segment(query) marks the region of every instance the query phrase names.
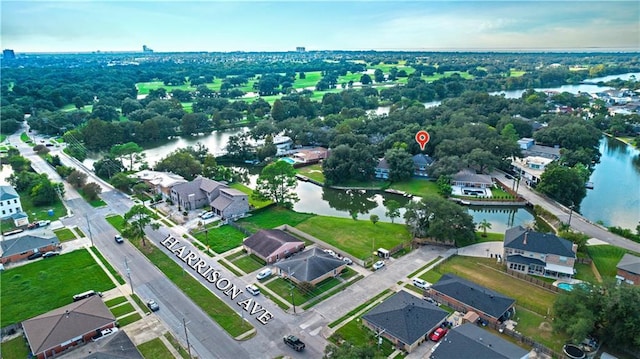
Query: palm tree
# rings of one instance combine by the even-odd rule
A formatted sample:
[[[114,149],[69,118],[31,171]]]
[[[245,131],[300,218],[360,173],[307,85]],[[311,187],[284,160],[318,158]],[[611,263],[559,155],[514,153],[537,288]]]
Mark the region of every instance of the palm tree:
[[[482,238],[483,237],[487,237],[487,229],[489,229],[492,227],[491,223],[486,220],[488,219],[483,219],[482,222],[478,223],[477,226],[478,228],[483,230]]]

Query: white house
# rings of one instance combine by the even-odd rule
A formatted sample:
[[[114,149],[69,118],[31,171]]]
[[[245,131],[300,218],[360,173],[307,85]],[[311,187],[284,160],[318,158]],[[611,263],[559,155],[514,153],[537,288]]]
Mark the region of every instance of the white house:
[[[4,185],[0,187],[0,219],[5,219],[12,218],[16,226],[28,225],[28,217],[23,211],[19,194],[16,191],[12,186]]]

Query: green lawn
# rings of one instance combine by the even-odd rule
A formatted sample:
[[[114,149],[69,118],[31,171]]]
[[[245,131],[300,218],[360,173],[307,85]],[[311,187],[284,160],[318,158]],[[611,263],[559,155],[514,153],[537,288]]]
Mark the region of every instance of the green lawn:
[[[113,315],[117,318],[136,311],[135,310],[135,309],[131,303],[126,303],[121,305],[120,305],[110,309]]]
[[[134,313],[117,320],[118,325],[122,327],[135,322],[141,319],[141,315],[137,313]]]
[[[320,164],[315,164],[313,165],[307,166],[296,169],[296,172],[301,175],[302,175],[319,182],[322,183],[326,182],[322,171],[322,165]]]
[[[140,351],[144,358],[163,359],[174,359],[173,355],[166,346],[160,338],[156,338],[144,343],[137,346],[138,350]]]
[[[296,76],[296,80],[293,84],[293,88],[300,89],[310,87],[315,87],[317,83],[321,80],[322,76],[321,71],[312,71],[308,72],[305,72],[305,79],[299,79],[299,72]]]
[[[438,192],[438,187],[436,183],[432,181],[425,179],[417,178],[413,178],[407,181],[399,182],[392,183],[389,188],[405,192],[414,195],[422,197],[429,196],[429,195],[440,196]]]
[[[73,240],[77,238],[75,234],[75,233],[68,228],[62,228],[60,229],[54,231],[54,232],[61,243],[62,242]]]
[[[314,214],[300,213],[280,207],[274,206],[270,206],[261,210],[253,212],[251,216],[238,220],[237,224],[251,232],[254,233],[261,229],[271,229],[284,224],[296,227],[295,226],[315,216]]]
[[[573,268],[577,271],[576,272],[575,278],[581,280],[589,282],[594,284],[598,283],[598,281],[591,267],[591,265],[587,264],[579,263],[575,263]]]
[[[131,296],[134,301],[140,309],[142,309],[145,314],[150,314],[151,312],[151,311],[147,306],[139,297],[137,294],[133,293]]]
[[[322,216],[316,216],[310,218],[295,227],[358,258],[362,259],[369,258],[373,250],[379,248],[385,248],[389,249],[403,243],[407,243],[412,239],[405,225],[380,222],[374,225],[372,222],[363,220],[355,221],[351,219]]]
[[[94,246],[90,247],[90,249],[94,254],[96,256],[97,256],[102,263],[107,269],[112,276],[116,279],[118,283],[122,285],[126,283],[122,277],[119,272],[116,271],[110,263],[104,257],[98,249]]]
[[[278,278],[266,284],[267,287],[293,305],[300,306],[306,302],[322,295],[326,292],[342,283],[341,281],[332,277],[324,280],[316,285],[315,289],[310,292],[304,292],[296,286],[292,287],[292,282],[285,279]],[[293,295],[293,302],[292,302],[292,293]]]
[[[22,207],[24,212],[29,215],[29,220],[32,222],[38,220],[56,220],[61,217],[66,216],[67,212],[63,204],[60,200],[56,200],[53,204],[40,206],[35,206],[32,201],[31,196],[27,193],[21,192],[20,196]],[[48,211],[53,209],[53,216],[49,216]]]
[[[209,245],[212,250],[217,253],[223,253],[241,245],[243,240],[246,236],[240,231],[229,225],[223,225],[223,226],[211,229],[206,233],[203,231],[191,234],[206,246]]]
[[[484,231],[482,230],[477,230],[475,233],[475,237],[476,241],[474,242],[468,243],[464,243],[463,242],[464,246],[474,244],[486,242],[500,241],[504,241],[504,233],[497,233],[487,232],[485,237],[484,235]]]
[[[338,329],[334,334],[329,337],[329,341],[337,344],[344,340],[358,347],[371,347],[376,348],[376,355],[386,358],[393,353],[394,349],[390,342],[384,338],[381,347],[378,347],[377,339],[373,331],[363,326],[360,322],[359,317],[350,321],[346,324]]]
[[[367,301],[368,302],[363,303],[354,309],[349,312],[345,315],[332,323],[328,324],[328,327],[332,328],[336,326],[342,322],[357,314],[365,308],[380,298],[388,295],[394,293],[390,289],[386,289],[375,296]]]
[[[110,308],[126,302],[127,302],[127,298],[123,296],[119,297],[117,297],[107,301],[105,301],[105,305]]]
[[[428,267],[442,258],[443,257],[439,256],[438,257],[432,260],[425,265],[407,276],[407,278],[412,278],[416,276],[417,274],[421,272]]]
[[[30,143],[32,142],[31,139],[26,132],[22,132],[20,137],[21,141],[26,143]]]
[[[175,284],[195,303],[227,332],[234,338],[254,328],[251,324],[241,318],[236,312],[193,277],[185,274],[183,268],[160,250],[153,245],[141,246],[141,241],[137,240],[129,241],[134,245]]]
[[[115,216],[110,216],[105,218],[106,221],[111,224],[114,228],[120,232],[122,232],[125,223],[124,218],[120,215],[113,215]]]
[[[86,236],[78,226],[77,228],[76,226],[75,231],[79,238],[81,238],[86,237]]]
[[[5,134],[0,134],[0,142],[4,142],[8,136]]]
[[[527,71],[523,71],[512,69],[511,69],[509,74],[511,78],[512,77],[520,77],[527,73],[525,72]]]
[[[434,75],[428,76],[422,76],[422,79],[428,82],[432,82],[445,77],[449,77],[453,75],[454,73],[458,73],[462,79],[472,79],[475,77],[466,72],[452,71],[445,71],[444,74],[436,73]]]
[[[2,284],[0,291],[1,326],[16,323],[71,303],[73,295],[89,290],[104,291],[114,288],[114,285],[103,270],[94,260],[85,248],[66,254],[37,261],[0,272],[0,280]]]
[[[245,255],[231,261],[234,265],[243,271],[248,274],[257,270],[265,266],[266,263],[259,258],[254,255]]]
[[[30,350],[27,342],[23,335],[17,337],[8,341],[5,341],[0,344],[0,353],[2,354],[2,358],[11,359],[22,359],[29,358]]]
[[[230,187],[238,190],[248,195],[249,197],[249,202],[250,206],[254,209],[259,209],[264,207],[272,203],[272,201],[268,200],[262,200],[256,199],[252,197],[253,190],[243,184],[238,182],[233,182],[235,183],[230,184]]]
[[[615,278],[617,271],[616,267],[622,257],[626,252],[624,249],[609,245],[596,245],[594,246],[587,246],[587,251],[590,257],[594,262],[598,270],[602,277],[611,279]]]
[[[166,332],[164,336],[179,353],[183,359],[190,359],[188,352],[182,346],[174,336],[169,332]]]

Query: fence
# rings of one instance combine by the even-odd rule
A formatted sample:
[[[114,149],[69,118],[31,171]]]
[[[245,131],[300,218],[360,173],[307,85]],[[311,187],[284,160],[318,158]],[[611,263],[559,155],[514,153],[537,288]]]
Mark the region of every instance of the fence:
[[[3,338],[6,337],[13,335],[22,330],[22,324],[20,323],[15,323],[17,324],[12,324],[7,326],[0,329],[0,334]]]
[[[531,283],[549,290],[555,293],[558,293],[560,289],[552,284],[529,275],[514,271],[510,269],[506,269],[506,273],[511,276]]]

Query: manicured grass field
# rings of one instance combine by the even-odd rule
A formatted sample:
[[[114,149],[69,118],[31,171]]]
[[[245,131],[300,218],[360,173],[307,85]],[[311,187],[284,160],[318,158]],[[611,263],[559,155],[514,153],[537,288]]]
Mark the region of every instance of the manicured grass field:
[[[67,213],[66,209],[63,204],[60,200],[56,200],[53,204],[41,206],[35,206],[32,201],[31,197],[28,193],[19,193],[23,210],[23,211],[29,215],[29,221],[44,220],[56,220],[61,217],[66,215]],[[48,212],[50,209],[53,210],[53,216],[49,216]]]
[[[317,216],[308,219],[295,227],[358,258],[362,259],[369,258],[373,250],[379,248],[392,248],[400,244],[409,242],[411,237],[405,225],[380,222],[374,225],[372,222],[363,220],[357,221],[351,219],[321,216]]]
[[[144,358],[165,359],[174,359],[173,355],[166,346],[160,338],[156,338],[137,346],[138,350],[140,351]]]
[[[105,305],[110,308],[113,307],[114,307],[122,303],[127,302],[127,298],[123,296],[119,297],[117,297],[107,301],[105,301]]]
[[[372,331],[360,323],[359,318],[357,318],[350,321],[346,324],[338,329],[334,334],[329,337],[329,341],[335,344],[345,345],[340,342],[344,340],[358,347],[370,347],[375,348],[376,357],[386,358],[393,353],[394,349],[390,342],[384,338],[381,345],[378,350],[378,347],[377,339]]]
[[[602,277],[611,279],[615,278],[617,271],[616,266],[625,253],[625,250],[621,248],[609,245],[596,245],[594,246],[587,246],[587,251],[589,255],[594,262],[598,271]]]
[[[236,312],[193,277],[185,274],[182,267],[153,245],[141,246],[141,241],[137,240],[131,240],[132,243],[177,286],[199,306],[230,335],[234,337],[238,336],[252,329],[252,325],[240,317]]]
[[[454,73],[458,73],[462,79],[474,79],[475,77],[466,72],[450,71],[445,71],[445,73],[444,74],[436,73],[434,75],[428,76],[422,76],[422,80],[423,79],[428,82],[432,82],[439,79],[452,76]]]
[[[247,274],[256,271],[261,268],[265,266],[264,262],[254,255],[246,255],[233,260],[232,262],[235,266],[239,268]]]
[[[30,349],[26,340],[23,336],[19,336],[15,338],[8,341],[2,342],[0,345],[0,353],[2,353],[2,358],[11,359],[20,359],[29,358]]]
[[[305,176],[321,183],[325,183],[325,179],[322,170],[322,165],[320,164],[315,164],[313,165],[297,168],[296,171],[299,174]]]
[[[253,191],[252,189],[243,184],[238,182],[233,182],[235,183],[230,184],[230,187],[238,190],[248,195],[249,197],[249,204],[253,209],[257,209],[262,208],[272,203],[272,201],[268,200],[262,200],[256,199],[252,197]]]
[[[321,80],[322,76],[321,71],[313,71],[309,72],[305,72],[305,79],[300,79],[298,73],[295,81],[293,85],[294,88],[299,89],[310,87],[315,87],[317,83]]]
[[[293,305],[300,306],[308,301],[320,296],[331,289],[341,284],[341,281],[332,277],[324,280],[316,285],[315,289],[310,292],[304,292],[296,286],[292,287],[292,282],[285,279],[278,278],[266,284],[267,287]],[[291,293],[293,293],[293,303],[292,298]]]
[[[429,196],[429,195],[440,196],[438,192],[438,187],[436,183],[432,181],[426,179],[418,178],[413,178],[407,181],[399,182],[392,183],[389,188],[405,192],[414,195],[422,197]]]
[[[484,233],[484,231],[480,229],[476,229],[475,236],[476,241],[471,243],[464,243],[465,246],[468,245],[486,242],[499,241],[504,241],[504,233],[494,233],[488,232],[486,233],[486,237],[483,237]]]
[[[135,309],[131,303],[126,303],[121,305],[120,305],[110,309],[113,315],[117,318],[133,312],[135,311]]]
[[[73,240],[77,238],[75,234],[68,228],[63,228],[59,229],[54,231],[54,232],[61,243],[62,242]]]
[[[255,212],[250,216],[242,219],[236,223],[251,232],[254,233],[261,229],[271,229],[284,224],[287,224],[294,227],[303,222],[315,216],[314,214],[300,213],[280,207],[275,206],[271,206]]]
[[[105,218],[106,221],[111,224],[114,228],[120,232],[122,232],[123,228],[125,222],[123,217],[120,215],[113,215],[115,216],[110,216]]]
[[[0,278],[2,285],[0,289],[0,308],[2,313],[1,326],[16,323],[71,303],[73,295],[89,290],[104,291],[114,288],[114,285],[86,249],[82,249],[51,258],[44,259],[0,272]]]
[[[133,313],[122,318],[117,321],[120,327],[121,326],[122,327],[135,322],[141,319],[142,319],[141,315],[137,313]]]
[[[241,245],[243,240],[246,236],[240,231],[229,225],[223,225],[223,226],[209,230],[205,235],[204,231],[193,233],[193,236],[206,246],[207,244],[215,253],[223,253],[229,250],[237,247]]]
[[[527,73],[526,72],[526,71],[517,70],[513,69],[511,69],[509,73],[509,76],[512,77],[520,77]]]

